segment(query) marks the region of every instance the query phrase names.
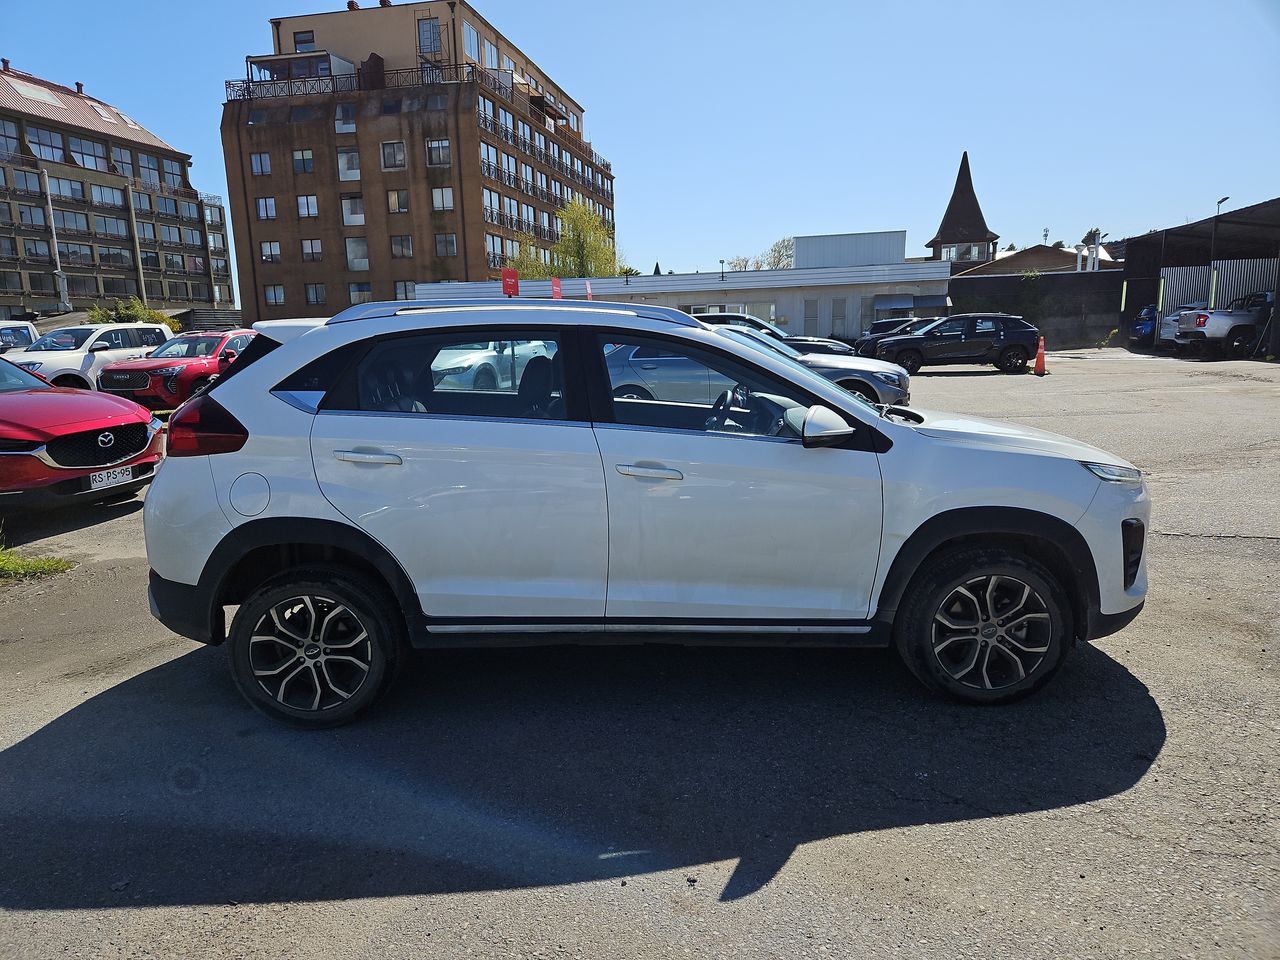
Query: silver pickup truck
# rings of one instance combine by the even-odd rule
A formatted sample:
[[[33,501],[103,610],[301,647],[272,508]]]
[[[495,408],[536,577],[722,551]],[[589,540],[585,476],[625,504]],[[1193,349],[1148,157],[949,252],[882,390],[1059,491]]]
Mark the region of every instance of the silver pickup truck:
[[[1232,300],[1226,309],[1206,310],[1186,310],[1179,314],[1175,344],[1184,348],[1191,347],[1236,358],[1248,357],[1273,307],[1274,294],[1270,292],[1258,292]]]

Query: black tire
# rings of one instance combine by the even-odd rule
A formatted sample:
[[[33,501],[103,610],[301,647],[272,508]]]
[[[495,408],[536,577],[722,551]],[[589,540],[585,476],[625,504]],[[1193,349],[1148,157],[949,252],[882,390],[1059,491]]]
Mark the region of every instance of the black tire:
[[[473,383],[474,390],[491,391],[498,389],[498,382],[495,373],[489,368],[485,367],[478,371],[475,376]]]
[[[882,402],[874,390],[868,385],[860,381],[854,380],[847,380],[839,383],[838,385],[849,392],[853,393],[862,397],[873,404],[879,404]]]
[[[273,719],[302,728],[328,728],[347,723],[372,706],[390,687],[406,647],[405,628],[395,600],[383,585],[343,567],[314,566],[283,573],[260,586],[239,606],[226,642],[231,671],[239,690],[252,706]],[[254,641],[254,635],[278,638]],[[341,640],[331,646],[322,641]]]
[[[86,390],[91,389],[90,385],[80,378],[73,375],[63,375],[53,379],[51,382],[54,386],[67,388],[82,389]]]
[[[897,651],[910,671],[929,688],[961,701],[978,704],[1007,703],[1026,697],[1047,683],[1058,670],[1074,642],[1072,607],[1060,583],[1043,565],[1014,549],[962,546],[936,554],[915,576],[900,602],[894,633]],[[965,589],[974,600],[971,604],[960,591]],[[984,609],[994,599],[994,612]]]
[[[923,364],[923,358],[919,351],[913,350],[905,350],[899,352],[891,361],[904,368],[908,374],[914,376]]]
[[[1247,327],[1239,327],[1231,330],[1226,339],[1225,348],[1227,357],[1234,359],[1245,359],[1249,356],[1254,340],[1254,334],[1252,329]]]
[[[1030,356],[1029,351],[1024,347],[1016,345],[1005,348],[999,355],[995,364],[998,369],[1008,373],[1019,373],[1026,369]]]
[[[653,396],[646,388],[636,385],[624,385],[614,389],[613,394],[613,398],[622,399],[653,400]]]

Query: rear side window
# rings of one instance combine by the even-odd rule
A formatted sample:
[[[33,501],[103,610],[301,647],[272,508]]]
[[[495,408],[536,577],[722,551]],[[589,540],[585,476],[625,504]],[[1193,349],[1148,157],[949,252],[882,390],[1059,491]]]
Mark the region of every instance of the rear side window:
[[[143,346],[153,347],[162,345],[166,339],[162,331],[157,328],[142,328],[134,330],[139,342]]]
[[[559,334],[549,330],[486,330],[489,339],[480,340],[475,329],[454,332],[392,337],[374,342],[343,372],[337,385],[324,399],[323,410],[533,420],[568,420]]]
[[[235,363],[231,364],[219,377],[210,391],[220,386],[280,346],[280,343],[262,334],[258,334],[251,339],[244,352],[240,354]]]
[[[93,343],[105,343],[108,349],[126,349],[134,345],[130,342],[129,331],[125,329],[115,329],[106,331],[99,335]]]
[[[1000,321],[992,318],[977,318],[975,325],[975,333],[979,335],[998,333],[1001,329]]]

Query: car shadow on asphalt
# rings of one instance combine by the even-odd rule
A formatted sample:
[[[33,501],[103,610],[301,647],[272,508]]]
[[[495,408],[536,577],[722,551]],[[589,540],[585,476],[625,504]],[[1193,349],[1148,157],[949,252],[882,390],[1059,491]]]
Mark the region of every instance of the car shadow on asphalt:
[[[40,540],[92,527],[107,521],[124,517],[142,510],[144,502],[136,493],[127,499],[24,512],[0,513],[0,540],[6,547],[17,547]]]
[[[1000,370],[992,368],[980,369],[946,369],[925,366],[919,369],[913,377],[942,378],[973,377],[989,377],[1012,376]]]
[[[1001,708],[971,708],[931,697],[887,653],[805,649],[711,649],[648,647],[432,652],[416,656],[390,699],[363,722],[330,732],[299,732],[252,712],[232,687],[221,650],[197,649],[91,698],[0,754],[0,906],[13,910],[327,900],[501,889],[612,879],[733,859],[738,863],[720,899],[747,897],[775,877],[798,844],[859,832],[998,817],[1070,806],[1122,793],[1144,777],[1167,735],[1161,712],[1145,687],[1117,662],[1092,646],[1078,650],[1052,685],[1031,700]]]

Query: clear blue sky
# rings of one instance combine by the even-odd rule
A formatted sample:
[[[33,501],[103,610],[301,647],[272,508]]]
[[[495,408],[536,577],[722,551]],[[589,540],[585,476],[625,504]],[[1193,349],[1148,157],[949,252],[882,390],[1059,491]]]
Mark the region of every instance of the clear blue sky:
[[[1040,241],[1042,227],[1071,244],[1095,224],[1114,238],[1210,215],[1219,196],[1231,195],[1226,209],[1280,196],[1280,0],[1115,0],[1090,4],[987,0],[855,0],[782,4],[745,0],[650,0],[645,2],[473,0],[479,9],[586,107],[588,136],[616,170],[619,241],[630,262],[647,272],[658,259],[665,270],[718,269],[718,258],[759,252],[782,235],[906,228],[909,255],[921,255],[943,212],[962,150],[969,152],[976,188],[991,229],[1020,246]],[[6,14],[0,52],[17,67],[70,85],[76,80],[194,157],[193,180],[199,189],[226,194],[219,128],[224,79],[243,75],[243,57],[270,51],[268,17],[343,8],[346,0],[115,0],[51,0]]]

